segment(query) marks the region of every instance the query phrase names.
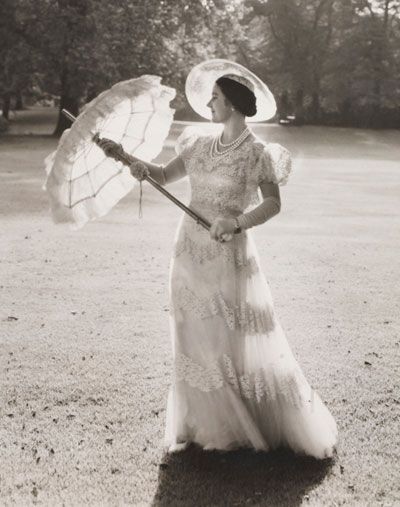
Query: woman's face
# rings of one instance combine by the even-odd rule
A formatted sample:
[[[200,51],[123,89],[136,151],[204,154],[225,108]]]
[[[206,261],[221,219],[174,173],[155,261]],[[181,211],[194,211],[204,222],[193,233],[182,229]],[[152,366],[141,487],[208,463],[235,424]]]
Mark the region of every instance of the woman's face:
[[[232,106],[223,94],[221,90],[217,84],[214,84],[211,100],[207,103],[207,107],[211,108],[212,116],[212,121],[216,123],[224,122],[231,116],[232,112]]]

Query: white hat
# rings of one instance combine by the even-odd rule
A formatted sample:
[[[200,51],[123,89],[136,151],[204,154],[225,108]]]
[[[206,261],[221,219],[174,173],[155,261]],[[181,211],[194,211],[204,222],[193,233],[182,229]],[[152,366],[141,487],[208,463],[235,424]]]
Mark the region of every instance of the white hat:
[[[221,59],[209,59],[195,66],[190,72],[187,77],[185,87],[185,91],[187,99],[192,108],[201,116],[207,119],[212,120],[211,111],[207,106],[212,94],[212,89],[216,80],[221,77],[226,77],[236,81],[252,90],[256,97],[257,112],[255,116],[246,118],[248,122],[266,121],[274,116],[276,112],[276,102],[271,92],[266,84],[253,73],[243,66],[232,61]]]

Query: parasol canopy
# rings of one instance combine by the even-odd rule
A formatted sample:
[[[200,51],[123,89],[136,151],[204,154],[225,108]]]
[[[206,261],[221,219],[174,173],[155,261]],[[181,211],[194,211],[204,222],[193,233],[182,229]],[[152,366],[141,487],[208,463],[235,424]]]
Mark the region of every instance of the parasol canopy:
[[[57,223],[68,223],[76,230],[89,221],[104,216],[122,198],[139,182],[130,174],[129,168],[120,161],[107,157],[103,150],[92,140],[95,135],[104,136],[122,144],[126,153],[149,162],[155,158],[161,151],[173,120],[174,110],[170,108],[170,102],[175,96],[175,89],[161,85],[161,77],[153,75],[146,75],[118,83],[102,93],[88,104],[69,129],[64,132],[59,141],[57,149],[46,158],[45,167],[47,178],[44,187],[49,196],[53,220]]]

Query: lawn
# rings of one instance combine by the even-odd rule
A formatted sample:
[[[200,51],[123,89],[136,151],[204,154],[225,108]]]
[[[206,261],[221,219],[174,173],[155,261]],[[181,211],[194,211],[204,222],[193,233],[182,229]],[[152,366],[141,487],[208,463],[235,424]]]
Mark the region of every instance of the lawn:
[[[276,218],[252,231],[274,299],[275,307],[290,344],[312,387],[317,390],[337,420],[340,441],[336,460],[320,462],[281,450],[266,454],[202,452],[196,449],[172,456],[165,455],[162,444],[166,399],[172,369],[168,314],[168,268],[177,224],[182,212],[145,182],[142,219],[138,218],[138,186],[105,217],[75,232],[51,222],[46,195],[41,188],[44,179],[43,160],[56,146],[56,140],[48,135],[54,126],[54,111],[33,110],[17,114],[9,135],[0,137],[0,224],[2,233],[0,265],[0,370],[2,374],[0,400],[0,505],[148,505],[195,506],[400,505],[399,478],[399,303],[400,199],[400,132],[310,127],[257,126],[256,130],[263,139],[279,142],[291,149],[295,165],[287,186],[281,187],[282,211]],[[173,156],[173,143],[184,125],[176,122],[159,160],[164,161]],[[189,202],[189,183],[183,179],[167,188],[185,202]]]

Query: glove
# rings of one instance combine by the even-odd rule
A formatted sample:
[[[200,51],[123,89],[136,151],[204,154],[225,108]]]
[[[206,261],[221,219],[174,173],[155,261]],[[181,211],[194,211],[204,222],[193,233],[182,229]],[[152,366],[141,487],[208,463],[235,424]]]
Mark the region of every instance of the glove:
[[[237,217],[237,221],[240,226],[242,230],[248,229],[257,225],[259,225],[265,222],[280,212],[280,200],[275,197],[271,196],[264,199],[263,202],[251,211],[240,215]]]
[[[92,138],[96,143],[105,153],[108,157],[113,158],[118,161],[120,156],[125,153],[124,152],[122,145],[115,142],[107,138],[99,138],[98,133]]]
[[[150,171],[146,164],[143,162],[139,160],[135,160],[129,167],[130,171],[132,175],[133,176],[140,181],[141,181],[146,178],[145,177],[150,175]]]

